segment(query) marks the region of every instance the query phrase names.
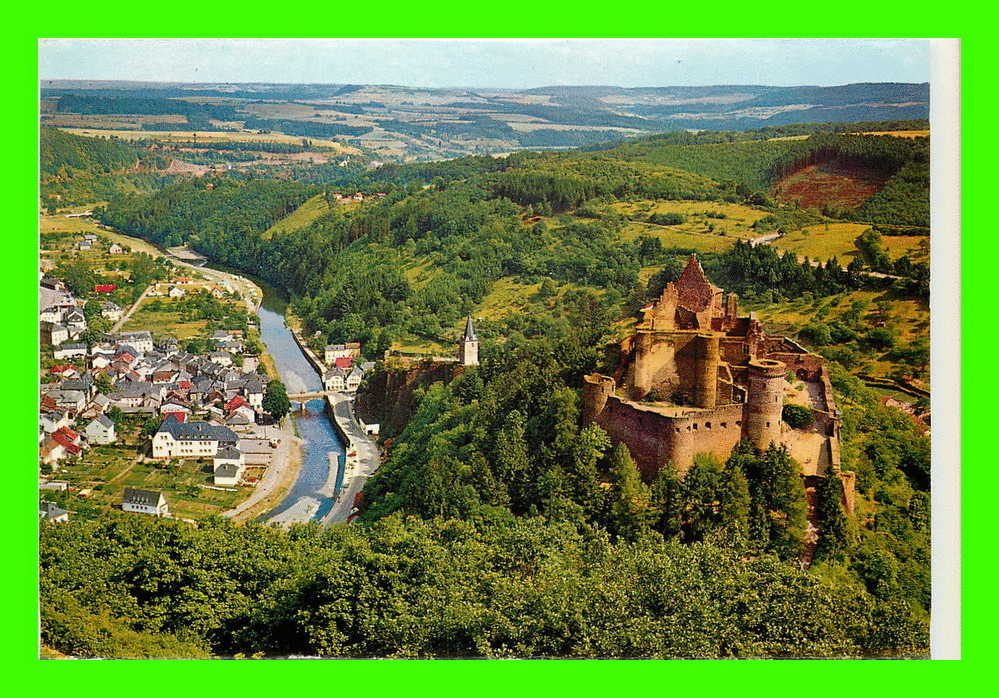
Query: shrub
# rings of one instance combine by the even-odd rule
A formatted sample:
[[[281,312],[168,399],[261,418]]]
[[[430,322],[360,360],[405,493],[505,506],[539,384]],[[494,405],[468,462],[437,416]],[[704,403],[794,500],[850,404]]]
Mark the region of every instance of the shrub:
[[[814,417],[809,409],[798,405],[790,404],[784,406],[782,412],[783,421],[793,428],[800,429],[810,426],[814,422]]]
[[[649,216],[648,221],[653,224],[660,225],[679,225],[686,222],[686,216],[678,213],[654,213]]]

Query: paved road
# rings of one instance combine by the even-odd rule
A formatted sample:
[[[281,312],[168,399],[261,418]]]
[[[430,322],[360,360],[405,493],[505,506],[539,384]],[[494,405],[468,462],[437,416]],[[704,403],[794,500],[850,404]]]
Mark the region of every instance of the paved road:
[[[275,435],[280,439],[278,447],[272,454],[271,464],[267,466],[263,476],[257,484],[251,496],[232,509],[223,512],[222,516],[233,518],[237,517],[270,495],[280,484],[286,471],[291,466],[292,444],[298,442],[298,438],[294,434],[293,428],[289,416]],[[270,433],[267,438],[271,438]]]
[[[363,430],[354,415],[352,397],[344,393],[334,393],[331,398],[334,414],[339,424],[349,439],[348,453],[356,453],[355,457],[346,459],[344,478],[340,495],[329,513],[323,519],[324,524],[345,522],[353,510],[355,496],[362,490],[367,478],[377,470],[380,464],[380,455],[377,445]]]

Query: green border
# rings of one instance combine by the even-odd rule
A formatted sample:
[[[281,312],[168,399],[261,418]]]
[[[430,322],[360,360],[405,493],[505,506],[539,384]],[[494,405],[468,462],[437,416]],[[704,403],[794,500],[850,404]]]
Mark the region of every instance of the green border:
[[[713,33],[718,36],[804,36],[907,35],[963,36],[963,212],[964,216],[962,302],[965,311],[984,308],[991,290],[980,281],[994,275],[985,206],[974,207],[971,202],[987,202],[995,135],[988,130],[996,90],[985,83],[994,75],[994,43],[983,14],[952,3],[925,12],[915,5],[874,11],[869,3],[797,4],[785,12],[772,5],[720,3],[671,6],[643,1],[621,5],[547,7],[538,2],[475,7],[469,4],[410,6],[399,15],[386,5],[332,5],[308,12],[288,11],[278,18],[280,6],[245,3],[213,10],[204,5],[124,6],[118,14],[109,2],[78,7],[79,22],[53,4],[29,8],[38,15],[22,25],[12,18],[3,47],[8,100],[1,117],[8,131],[4,221],[7,227],[3,298],[15,321],[7,323],[7,346],[15,348],[14,360],[7,361],[7,406],[36,402],[36,179],[36,154],[37,36],[235,35],[301,35],[303,29],[318,34],[397,36],[421,34],[427,36],[609,36]],[[597,692],[630,689],[670,692],[687,688],[709,696],[726,688],[767,694],[807,691],[809,695],[890,689],[957,690],[953,668],[985,671],[996,604],[990,602],[990,562],[984,551],[994,520],[985,504],[988,483],[978,462],[991,463],[990,425],[984,407],[995,393],[985,380],[963,380],[963,572],[963,661],[959,663],[872,663],[762,662],[740,663],[590,662],[319,662],[210,663],[118,662],[41,662],[36,659],[36,617],[35,418],[33,410],[7,409],[4,415],[7,495],[0,516],[8,537],[2,586],[2,656],[12,678],[26,690],[88,695],[150,690],[174,693],[288,692],[419,693]],[[994,331],[988,320],[963,325],[962,363],[969,366],[984,353]]]

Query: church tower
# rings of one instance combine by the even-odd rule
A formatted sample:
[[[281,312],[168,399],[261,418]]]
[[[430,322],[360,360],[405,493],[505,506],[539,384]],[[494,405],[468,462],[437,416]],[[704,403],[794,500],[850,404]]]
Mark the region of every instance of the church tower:
[[[478,355],[478,340],[475,333],[471,315],[469,315],[466,320],[465,330],[459,346],[459,360],[462,365],[467,366],[475,366],[479,364]]]

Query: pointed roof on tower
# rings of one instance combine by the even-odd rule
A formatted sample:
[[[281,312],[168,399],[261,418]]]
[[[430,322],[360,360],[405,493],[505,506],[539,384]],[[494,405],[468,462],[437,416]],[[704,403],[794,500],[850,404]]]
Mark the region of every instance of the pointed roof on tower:
[[[463,336],[462,341],[477,341],[477,337],[475,333],[472,319],[471,315],[467,315],[466,323]]]
[[[679,299],[679,305],[689,310],[696,312],[702,311],[709,307],[715,294],[720,291],[706,277],[696,255],[692,253],[687,264],[676,283]]]

